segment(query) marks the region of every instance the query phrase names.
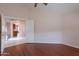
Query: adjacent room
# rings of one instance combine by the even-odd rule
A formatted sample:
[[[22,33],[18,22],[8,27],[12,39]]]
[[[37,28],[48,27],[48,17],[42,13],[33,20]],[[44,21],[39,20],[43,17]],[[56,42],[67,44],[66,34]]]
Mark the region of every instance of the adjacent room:
[[[79,56],[79,3],[3,3],[1,4],[0,5],[0,17],[2,24],[1,22],[2,26],[1,41],[1,55],[4,56]]]

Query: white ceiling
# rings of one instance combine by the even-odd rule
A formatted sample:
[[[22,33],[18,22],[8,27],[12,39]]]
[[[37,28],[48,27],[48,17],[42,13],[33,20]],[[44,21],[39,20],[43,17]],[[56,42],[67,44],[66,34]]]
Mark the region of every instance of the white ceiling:
[[[23,6],[25,8],[30,9],[34,9],[34,10],[37,9],[41,9],[53,12],[66,12],[70,11],[77,10],[79,9],[79,3],[48,3],[48,5],[46,6],[40,3],[38,5],[36,8],[34,7],[34,3],[17,3],[19,4],[15,3],[6,4],[8,3],[4,4],[0,4],[0,6],[7,6],[5,5],[10,6]]]
[[[33,3],[29,4],[24,4],[30,9],[35,9],[33,10],[37,9],[48,10],[46,11],[57,12],[63,13],[67,12],[77,10],[79,9],[79,3],[48,3],[48,5],[46,6],[42,4],[37,4],[39,5],[35,8]]]

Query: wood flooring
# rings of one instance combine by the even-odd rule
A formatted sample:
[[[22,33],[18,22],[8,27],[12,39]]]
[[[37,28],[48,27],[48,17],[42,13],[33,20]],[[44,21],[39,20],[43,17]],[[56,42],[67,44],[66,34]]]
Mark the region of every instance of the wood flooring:
[[[79,56],[79,49],[71,47],[66,45],[60,44],[51,44],[37,43],[24,43],[26,44],[22,44],[10,47],[4,49],[4,54],[2,55],[7,56]]]

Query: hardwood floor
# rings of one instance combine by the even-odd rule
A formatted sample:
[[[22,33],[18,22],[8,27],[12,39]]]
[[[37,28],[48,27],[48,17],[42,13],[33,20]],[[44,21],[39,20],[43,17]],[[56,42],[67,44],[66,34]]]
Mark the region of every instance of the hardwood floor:
[[[29,43],[25,44],[22,44],[10,47],[4,49],[4,55],[11,56],[79,56],[79,49],[68,46],[61,44],[50,44],[36,43],[37,44],[33,43]]]

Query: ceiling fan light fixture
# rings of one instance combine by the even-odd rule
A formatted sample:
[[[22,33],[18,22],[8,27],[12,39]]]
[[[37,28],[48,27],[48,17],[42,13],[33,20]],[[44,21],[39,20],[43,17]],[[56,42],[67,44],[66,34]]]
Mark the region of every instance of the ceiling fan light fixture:
[[[37,7],[37,3],[35,3],[34,7]]]
[[[37,6],[38,3],[35,3],[34,6],[34,7],[38,7]],[[43,3],[45,6],[49,4],[47,3]]]
[[[44,5],[48,5],[48,3],[43,3]]]

